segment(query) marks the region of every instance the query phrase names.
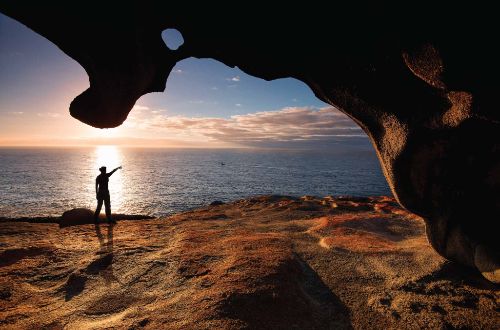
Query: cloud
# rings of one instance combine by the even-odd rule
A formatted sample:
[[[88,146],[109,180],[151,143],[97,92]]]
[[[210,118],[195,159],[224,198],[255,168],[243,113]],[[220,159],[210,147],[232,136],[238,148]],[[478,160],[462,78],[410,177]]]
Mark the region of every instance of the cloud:
[[[173,70],[174,73],[181,74],[185,72],[181,69],[180,69]]]
[[[244,145],[264,145],[270,142],[283,142],[294,143],[294,141],[325,141],[339,138],[360,137],[366,137],[365,133],[349,117],[332,107],[321,108],[303,107],[290,107],[275,111],[265,111],[249,114],[232,116],[228,118],[201,117],[169,116],[151,112],[142,114],[134,120],[135,126],[144,129],[158,136],[181,137],[188,137],[192,139],[206,140]]]
[[[227,81],[238,82],[240,81],[240,77],[238,76],[233,76],[235,77],[227,78],[226,79]]]
[[[22,115],[25,113],[21,111],[13,111],[11,112],[7,112],[7,114],[14,115]]]
[[[240,107],[243,105],[239,103],[236,103],[235,106]]]
[[[45,112],[43,113],[37,113],[37,116],[42,117],[57,118],[61,116],[61,114],[59,113],[49,112]]]
[[[146,106],[136,104],[136,105],[133,106],[132,110],[135,111],[149,110],[150,108]]]

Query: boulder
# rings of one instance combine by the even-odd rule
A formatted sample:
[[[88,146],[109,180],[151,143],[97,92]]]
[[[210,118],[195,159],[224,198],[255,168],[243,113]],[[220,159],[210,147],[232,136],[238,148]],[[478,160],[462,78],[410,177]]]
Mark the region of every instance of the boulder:
[[[94,224],[94,211],[84,208],[74,208],[76,209],[69,210],[63,213],[63,214],[59,221],[60,228],[76,225],[90,224]],[[119,214],[112,213],[111,216],[114,221],[125,220],[137,220],[154,219],[154,217],[152,216],[137,214]],[[99,218],[99,223],[107,223],[106,215],[100,213]]]
[[[59,226],[62,228],[75,225],[90,224],[94,224],[94,212],[88,209],[84,208],[76,208],[71,210],[64,212],[60,220]]]

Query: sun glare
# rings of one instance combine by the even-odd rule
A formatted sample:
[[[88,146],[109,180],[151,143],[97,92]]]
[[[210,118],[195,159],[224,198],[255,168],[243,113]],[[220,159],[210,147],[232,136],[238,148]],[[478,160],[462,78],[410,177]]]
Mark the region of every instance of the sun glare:
[[[96,147],[95,152],[95,164],[97,168],[102,166],[106,166],[109,171],[116,167],[121,165],[122,157],[120,150],[116,146],[112,145],[102,145]]]

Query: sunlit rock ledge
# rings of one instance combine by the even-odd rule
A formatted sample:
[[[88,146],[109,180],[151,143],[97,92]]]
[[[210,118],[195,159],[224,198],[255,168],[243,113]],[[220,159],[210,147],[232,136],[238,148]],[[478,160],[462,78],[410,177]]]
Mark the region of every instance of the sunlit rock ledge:
[[[268,329],[393,328],[494,328],[497,324],[499,288],[487,281],[476,271],[449,263],[435,252],[427,242],[423,220],[403,209],[390,197],[355,198],[351,197],[304,197],[260,196],[226,203],[218,202],[212,205],[167,217],[137,221],[119,220],[116,225],[102,223],[78,225],[62,228],[56,223],[0,222],[0,327],[15,328],[79,329],[84,328],[145,328],[149,329],[210,328],[227,329],[250,328]]]

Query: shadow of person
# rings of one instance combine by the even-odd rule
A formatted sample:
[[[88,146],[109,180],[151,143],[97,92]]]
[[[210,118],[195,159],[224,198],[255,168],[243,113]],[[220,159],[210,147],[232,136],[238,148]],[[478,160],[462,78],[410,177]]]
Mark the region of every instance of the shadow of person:
[[[113,253],[113,233],[114,223],[104,227],[107,227],[107,234],[105,239],[104,235],[103,235],[100,227],[104,225],[96,222],[95,226],[95,230],[99,243],[99,251],[96,253],[99,254]]]
[[[97,223],[95,225],[95,230],[99,243],[99,250],[95,253],[100,256],[93,261],[87,266],[86,271],[87,274],[98,275],[102,276],[106,284],[110,285],[114,282],[119,282],[113,272],[113,234],[114,224],[105,225]],[[108,229],[105,237],[101,230],[101,225]]]
[[[95,224],[95,230],[99,243],[99,249],[95,254],[99,256],[91,262],[87,267],[81,271],[75,272],[70,275],[65,286],[65,300],[69,301],[75,296],[79,295],[85,288],[86,282],[89,278],[85,275],[100,275],[104,280],[107,287],[111,286],[113,282],[116,282],[122,284],[116,277],[113,272],[113,229],[114,225],[112,224],[105,226],[107,230],[106,238],[102,233],[101,228],[101,224]]]

